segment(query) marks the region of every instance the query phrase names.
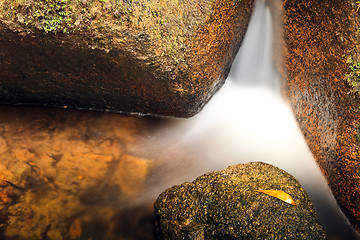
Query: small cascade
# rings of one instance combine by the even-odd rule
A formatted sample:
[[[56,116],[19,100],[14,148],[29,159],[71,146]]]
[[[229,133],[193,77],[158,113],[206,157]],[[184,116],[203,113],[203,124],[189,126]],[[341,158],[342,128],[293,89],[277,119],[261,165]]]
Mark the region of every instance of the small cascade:
[[[263,0],[255,1],[255,8],[251,18],[247,32],[238,54],[234,61],[233,68],[230,74],[230,79],[243,86],[259,86],[268,87],[276,91],[279,91],[279,79],[274,65],[273,56],[274,32],[272,16],[267,1]]]
[[[191,181],[195,178],[209,171],[223,169],[234,164],[256,161],[261,161],[269,163],[286,171],[298,179],[312,200],[320,221],[324,226],[330,239],[354,239],[355,234],[347,220],[340,210],[326,182],[309,149],[287,102],[280,94],[280,80],[274,65],[273,53],[274,29],[270,8],[264,0],[256,0],[255,8],[245,37],[226,83],[198,115],[188,120],[176,120],[174,124],[154,131],[147,141],[158,149],[148,147],[146,151],[155,152],[161,147],[163,153],[157,156],[167,173],[161,176],[164,172],[159,173],[159,178],[167,181],[153,179],[154,182],[166,182],[166,186],[153,184],[158,189],[148,189],[155,195],[172,185],[179,184],[185,181]],[[194,159],[194,162],[174,158],[170,160],[167,149],[175,150]]]

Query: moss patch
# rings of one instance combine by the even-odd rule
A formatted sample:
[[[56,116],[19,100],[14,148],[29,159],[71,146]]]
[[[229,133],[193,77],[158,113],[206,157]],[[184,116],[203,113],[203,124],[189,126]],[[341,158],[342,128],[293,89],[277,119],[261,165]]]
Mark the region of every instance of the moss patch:
[[[134,37],[141,42],[145,42],[152,40],[158,42],[158,47],[154,50],[156,55],[166,58],[173,64],[179,64],[186,68],[184,53],[186,46],[186,40],[197,27],[195,26],[204,21],[198,12],[193,12],[184,4],[177,0],[166,1],[162,0],[151,1],[141,0],[91,0],[87,1],[81,0],[42,0],[38,1],[28,0],[11,0],[8,5],[0,2],[0,17],[4,19],[15,23],[27,30],[40,30],[46,33],[63,33],[68,34],[86,29],[95,33],[95,38],[99,39],[101,45],[108,45],[111,40],[106,34],[107,30],[103,27],[121,32],[131,30]],[[212,12],[206,5],[200,5],[193,8],[200,8],[206,13]]]
[[[347,76],[347,81],[351,87],[352,88],[351,92],[360,95],[360,62],[355,61],[352,57],[349,57],[347,60],[348,65],[349,63],[350,72]]]
[[[360,1],[350,0],[350,2],[352,6],[352,12],[350,16],[351,21],[354,28],[354,33],[351,40],[355,43],[354,46],[355,46],[352,52],[346,55],[349,68],[349,72],[346,76],[346,80],[351,88],[350,94],[351,93],[356,94],[359,98],[360,94],[360,17],[359,13],[360,9]]]
[[[86,5],[93,3],[91,1],[84,3],[80,1],[64,0],[42,0],[38,1],[16,0],[12,0],[9,5],[3,5],[2,11],[5,15],[6,19],[25,25],[28,28],[33,28],[40,29],[47,33],[51,32],[56,33],[60,32],[69,33],[76,30],[77,28],[76,22],[78,17],[83,18],[84,14],[90,17],[86,12]],[[85,11],[77,11],[79,8]]]
[[[155,203],[155,218],[156,239],[276,239],[280,238],[299,239],[324,239],[325,235],[321,225],[317,222],[314,210],[305,192],[294,178],[285,172],[269,164],[259,162],[232,166],[222,171],[211,172],[204,175],[191,182],[169,188],[159,196]],[[273,197],[256,192],[260,189],[275,189],[285,191],[293,197],[297,205],[291,205]]]

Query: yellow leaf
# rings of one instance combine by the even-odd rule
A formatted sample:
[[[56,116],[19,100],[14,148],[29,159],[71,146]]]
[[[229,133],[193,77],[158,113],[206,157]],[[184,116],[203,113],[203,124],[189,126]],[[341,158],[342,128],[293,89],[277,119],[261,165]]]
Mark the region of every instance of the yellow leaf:
[[[296,205],[294,201],[290,195],[283,191],[279,190],[257,190],[255,191],[261,192],[274,197],[279,199],[289,204]]]

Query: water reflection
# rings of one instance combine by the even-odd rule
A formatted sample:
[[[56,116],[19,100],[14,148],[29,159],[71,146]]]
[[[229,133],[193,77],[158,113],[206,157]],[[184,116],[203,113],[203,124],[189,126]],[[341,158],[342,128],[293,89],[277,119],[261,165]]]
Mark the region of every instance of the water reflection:
[[[129,234],[127,228],[125,233],[117,222],[126,222],[121,217],[127,210],[127,206],[134,197],[141,192],[152,164],[152,159],[148,159],[134,152],[133,148],[144,133],[156,123],[151,120],[113,114],[29,107],[20,107],[0,106],[0,147],[1,151],[0,172],[0,204],[1,208],[0,227],[1,239],[74,239],[92,234],[93,239],[116,239],[124,234]],[[147,226],[147,231],[143,231],[152,239],[151,222],[146,225],[142,224],[136,228]],[[147,202],[142,208],[152,209],[151,202]],[[135,234],[137,230],[132,230],[130,234]]]

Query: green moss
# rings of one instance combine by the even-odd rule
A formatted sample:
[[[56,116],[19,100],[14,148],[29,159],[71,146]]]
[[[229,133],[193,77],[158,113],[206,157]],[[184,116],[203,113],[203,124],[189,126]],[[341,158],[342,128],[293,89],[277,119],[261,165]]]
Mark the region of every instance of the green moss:
[[[51,32],[55,33],[59,32],[68,33],[74,30],[74,24],[76,17],[76,12],[72,11],[73,7],[70,5],[72,4],[71,0],[51,0],[29,1],[24,0],[20,1],[15,0],[11,1],[7,9],[4,9],[8,12],[7,17],[15,22],[19,22],[25,25],[29,28],[35,28],[44,30],[47,33]]]
[[[350,56],[347,60],[347,62],[349,65],[350,73],[348,74],[346,79],[351,88],[351,92],[354,93],[358,94],[360,97],[360,62],[354,61],[355,60],[351,57]]]
[[[325,239],[325,235],[321,226],[316,220],[316,215],[308,198],[298,182],[289,175],[281,170],[264,163],[250,163],[230,167],[223,171],[207,173],[192,182],[172,187],[161,194],[154,204],[156,216],[155,223],[155,231],[158,239],[276,239],[280,238],[299,239]],[[272,189],[278,185],[292,196],[299,206],[293,206],[265,195],[259,194],[256,189]],[[254,177],[251,181],[249,176]]]
[[[353,8],[353,12],[351,16],[353,28],[354,28],[354,33],[351,39],[355,42],[355,46],[351,53],[347,56],[347,60],[346,61],[349,67],[349,70],[345,78],[351,88],[350,92],[355,94],[360,97],[360,41],[360,18],[358,12],[360,8],[360,1],[358,1],[350,0],[350,4],[351,3]]]
[[[42,9],[46,10],[48,14],[44,16],[44,23],[45,23],[43,28],[45,32],[54,32],[61,31],[65,33],[69,33],[69,31],[71,28],[74,16],[72,14],[71,10],[67,9],[66,3],[67,5],[68,0],[62,0],[58,1],[54,1],[52,4],[40,6],[40,9]],[[37,9],[34,13],[34,17],[37,18],[41,17]],[[42,2],[38,2],[35,4],[40,5],[41,3]]]
[[[123,48],[131,48],[135,46],[146,49],[151,44],[156,44],[151,55],[162,60],[154,63],[162,68],[174,73],[180,69],[188,69],[185,54],[188,45],[187,41],[199,25],[206,20],[203,13],[188,18],[189,6],[181,1],[175,0],[75,0],[10,0],[8,4],[0,6],[0,17],[23,29],[27,32],[32,32],[40,30],[48,34],[68,34],[79,32],[88,37],[89,45],[92,48],[109,50],[118,48],[122,44],[127,44]],[[181,93],[185,91],[185,86],[176,87],[172,90]],[[208,14],[213,10],[204,7],[204,11]],[[118,35],[109,34],[114,32]]]
[[[358,125],[356,129],[356,133],[355,137],[357,141],[360,141],[360,125]]]

